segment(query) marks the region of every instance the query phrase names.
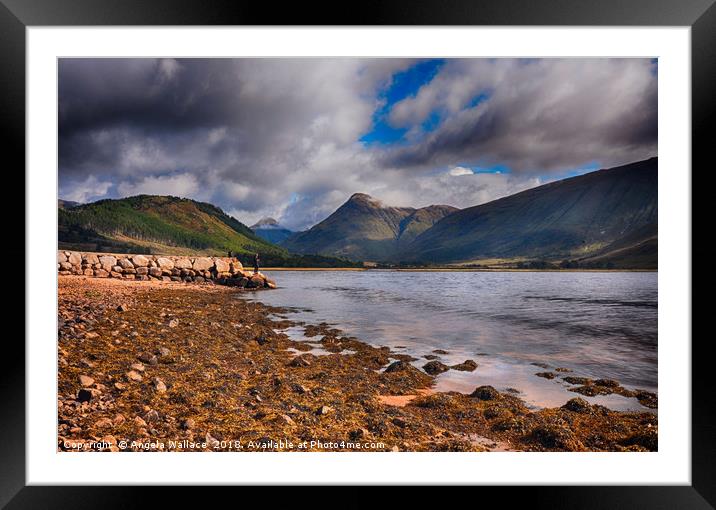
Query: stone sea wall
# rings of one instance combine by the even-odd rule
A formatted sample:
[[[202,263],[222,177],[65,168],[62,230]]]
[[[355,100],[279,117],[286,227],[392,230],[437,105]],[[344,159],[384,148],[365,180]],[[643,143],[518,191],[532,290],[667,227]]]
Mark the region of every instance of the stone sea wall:
[[[155,280],[183,282],[213,283],[246,288],[276,288],[275,282],[260,273],[256,274],[252,271],[245,271],[240,261],[235,258],[223,257],[197,257],[150,255],[115,254],[58,250],[57,255],[57,266],[59,275],[71,275],[144,281]]]

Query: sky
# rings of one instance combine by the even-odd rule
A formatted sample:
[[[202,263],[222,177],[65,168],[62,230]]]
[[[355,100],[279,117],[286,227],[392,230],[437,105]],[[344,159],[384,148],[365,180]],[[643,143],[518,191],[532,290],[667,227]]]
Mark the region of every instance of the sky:
[[[443,203],[464,209],[557,179],[657,156],[657,61],[651,59],[167,59],[59,59],[59,197],[80,203],[145,194],[173,195],[213,203],[248,226],[265,217],[273,217],[288,229],[303,230],[324,219],[356,192],[367,193],[389,205],[414,207]]]

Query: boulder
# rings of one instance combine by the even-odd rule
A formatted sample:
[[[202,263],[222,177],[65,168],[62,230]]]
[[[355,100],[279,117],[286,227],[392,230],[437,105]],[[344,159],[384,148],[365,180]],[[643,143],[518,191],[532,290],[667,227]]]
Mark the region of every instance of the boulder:
[[[73,265],[80,265],[82,261],[82,257],[80,253],[76,252],[71,252],[68,258],[69,263]]]
[[[60,270],[65,271],[70,271],[72,268],[72,264],[68,262],[61,262],[60,265]]]
[[[207,257],[199,257],[194,259],[192,266],[194,271],[206,271],[213,267],[214,263],[212,259]]]
[[[135,270],[137,275],[148,275],[149,273],[149,268],[145,267],[137,267]]]
[[[138,357],[138,359],[144,363],[146,363],[153,366],[158,364],[158,361],[157,356],[147,352],[143,353],[141,353]]]
[[[408,362],[402,361],[395,361],[385,369],[385,372],[388,373],[400,372],[414,368]]]
[[[147,267],[149,264],[149,259],[146,257],[142,255],[134,255],[131,260],[132,260],[133,265],[136,267]]]
[[[118,260],[118,265],[123,269],[134,269],[134,265],[130,260],[126,258],[123,258]]]
[[[57,255],[57,263],[60,263],[67,262],[67,256],[63,253],[65,252],[59,252],[58,250]]]
[[[82,387],[88,387],[92,386],[95,382],[93,378],[85,375],[80,375],[79,378],[80,383]]]
[[[89,268],[83,270],[83,274],[86,276],[93,276],[93,270]]]
[[[99,262],[104,270],[110,272],[117,262],[116,257],[112,256],[108,256],[107,255],[99,257]]]
[[[310,366],[315,358],[312,354],[304,354],[296,357],[289,363],[289,366],[294,367],[305,367]]]
[[[163,269],[170,270],[174,268],[174,262],[172,259],[165,257],[158,257],[157,259],[157,263],[159,267]]]
[[[148,271],[150,276],[156,277],[159,278],[162,276],[162,271],[160,268],[156,267],[150,267]]]
[[[174,267],[180,269],[191,269],[192,267],[192,263],[190,259],[188,258],[180,258],[174,261]]]
[[[143,377],[142,376],[139,372],[132,370],[130,370],[126,375],[127,379],[131,381],[135,381],[137,382],[142,381]]]
[[[109,276],[109,274],[106,270],[102,269],[95,269],[93,272],[95,277],[104,278],[105,278]]]
[[[216,258],[214,262],[214,265],[217,273],[222,273],[229,272],[230,268],[230,264],[224,260],[220,259],[221,258]]]
[[[264,280],[261,276],[255,275],[250,278],[247,285],[248,288],[263,288],[264,286]]]
[[[448,366],[436,360],[432,360],[434,361],[430,361],[423,366],[424,371],[431,375],[437,375],[446,371],[450,369]]]
[[[88,254],[84,254],[82,257],[83,262],[88,264],[90,265],[99,264],[99,259],[97,255],[92,253]]]
[[[82,402],[90,402],[93,397],[93,392],[89,389],[83,388],[78,391],[77,397],[77,401]]]
[[[230,263],[230,270],[233,274],[239,272],[243,270],[243,265],[237,260],[235,260]]]
[[[333,408],[329,406],[325,405],[323,405],[316,410],[316,414],[319,415],[325,415],[329,414],[333,412]]]
[[[165,393],[167,390],[167,386],[160,378],[156,377],[153,380],[154,387],[156,392],[161,393]]]
[[[475,370],[478,366],[478,364],[474,361],[470,359],[466,360],[462,363],[451,366],[452,369],[460,371],[466,371],[471,372]]]

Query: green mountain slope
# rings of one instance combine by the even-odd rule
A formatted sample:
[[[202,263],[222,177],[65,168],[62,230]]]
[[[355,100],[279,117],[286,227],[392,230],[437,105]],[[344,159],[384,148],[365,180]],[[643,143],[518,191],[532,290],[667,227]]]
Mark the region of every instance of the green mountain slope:
[[[297,257],[257,236],[246,226],[211,204],[169,196],[140,195],[116,200],[103,200],[66,209],[58,207],[58,232],[60,248],[90,251],[177,254],[195,255],[199,254],[224,255],[229,251],[234,252],[244,263],[248,263],[254,253],[260,253],[263,265],[304,266],[327,266],[346,265],[334,259]]]
[[[436,221],[458,209],[448,206],[431,206],[421,209],[394,207],[387,206],[365,194],[357,193],[327,218],[307,231],[295,234],[284,241],[281,246],[298,253],[311,253],[343,257],[354,260],[362,260],[379,261],[388,260],[396,254],[402,244],[413,239],[421,232],[431,227]]]
[[[520,193],[485,204],[461,210],[446,217],[418,236],[401,250],[396,259],[405,262],[436,263],[459,263],[490,259],[524,258],[528,259],[594,261],[628,256],[625,262],[636,267],[656,267],[657,253],[656,230],[658,209],[657,176],[658,158],[647,160],[615,168],[597,171],[530,189]]]

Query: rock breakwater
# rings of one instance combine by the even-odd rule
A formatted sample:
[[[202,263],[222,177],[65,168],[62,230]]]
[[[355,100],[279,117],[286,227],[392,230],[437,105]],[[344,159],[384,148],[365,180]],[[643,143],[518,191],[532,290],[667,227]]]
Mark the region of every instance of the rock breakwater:
[[[73,275],[103,278],[114,278],[126,280],[211,283],[252,289],[277,287],[275,282],[259,272],[246,271],[239,260],[233,257],[201,257],[96,253],[59,250],[57,254],[57,267],[59,275]]]

